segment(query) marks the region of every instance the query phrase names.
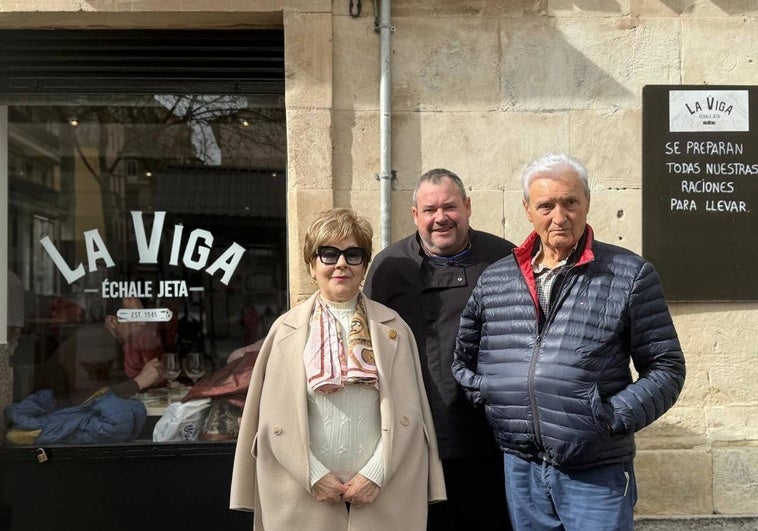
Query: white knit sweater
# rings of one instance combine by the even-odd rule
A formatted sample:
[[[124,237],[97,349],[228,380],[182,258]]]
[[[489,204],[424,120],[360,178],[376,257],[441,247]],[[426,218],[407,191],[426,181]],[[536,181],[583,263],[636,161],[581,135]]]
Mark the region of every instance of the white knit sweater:
[[[311,486],[328,473],[333,471],[344,483],[359,473],[381,487],[384,477],[381,447],[381,422],[378,391],[370,385],[347,385],[340,391],[328,394],[316,393],[308,388],[308,411],[310,438],[310,480]],[[344,303],[322,300],[339,322],[346,351],[348,343],[348,335],[358,296]]]

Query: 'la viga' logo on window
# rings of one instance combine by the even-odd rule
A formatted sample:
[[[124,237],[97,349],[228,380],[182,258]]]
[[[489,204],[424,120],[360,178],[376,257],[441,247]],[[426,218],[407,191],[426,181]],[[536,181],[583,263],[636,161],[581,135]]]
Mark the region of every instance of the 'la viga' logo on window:
[[[189,234],[183,253],[182,248],[183,225],[174,225],[169,261],[169,265],[177,266],[180,259],[187,268],[198,271],[203,270],[211,276],[220,271],[224,273],[220,280],[224,285],[228,284],[245,252],[244,247],[234,242],[214,261],[207,267],[214,238],[212,233],[203,229],[195,229]],[[83,232],[88,264],[86,272],[84,264],[80,263],[72,268],[65,261],[48,235],[39,241],[66,281],[71,284],[87,274],[97,270],[98,261],[102,261],[106,268],[114,267],[115,263],[97,228]],[[171,280],[161,281],[158,286],[153,286],[152,281],[124,281],[104,280],[99,290],[104,298],[144,297],[186,297],[189,291],[203,288],[188,288],[184,280]],[[148,239],[141,211],[132,211],[131,214],[140,264],[157,264],[165,216],[165,211],[155,211],[151,233]]]
[[[670,132],[724,132],[749,131],[749,98],[747,90],[672,90],[669,94],[669,124]]]

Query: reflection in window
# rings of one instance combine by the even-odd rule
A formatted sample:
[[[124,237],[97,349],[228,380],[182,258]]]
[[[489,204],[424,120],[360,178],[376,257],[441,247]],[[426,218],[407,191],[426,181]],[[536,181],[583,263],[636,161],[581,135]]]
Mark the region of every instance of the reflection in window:
[[[287,304],[285,201],[285,115],[280,97],[212,95],[157,95],[153,96],[71,97],[41,101],[8,101],[8,155],[9,235],[8,264],[24,291],[15,304],[23,307],[24,321],[12,358],[14,390],[7,442],[15,444],[82,444],[148,440],[160,431],[158,440],[234,438],[241,393],[228,384],[251,367],[260,341]],[[166,408],[202,413],[203,421],[174,435],[165,420]],[[179,374],[167,373],[160,362],[165,352],[177,354]]]

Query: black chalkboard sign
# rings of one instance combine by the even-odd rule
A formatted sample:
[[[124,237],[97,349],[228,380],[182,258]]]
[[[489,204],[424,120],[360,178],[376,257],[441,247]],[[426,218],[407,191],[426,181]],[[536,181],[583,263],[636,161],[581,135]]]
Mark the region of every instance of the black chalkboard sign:
[[[758,86],[664,86],[656,85],[643,88],[642,210],[643,214],[642,235],[643,255],[654,264],[661,277],[666,298],[671,301],[758,301]]]

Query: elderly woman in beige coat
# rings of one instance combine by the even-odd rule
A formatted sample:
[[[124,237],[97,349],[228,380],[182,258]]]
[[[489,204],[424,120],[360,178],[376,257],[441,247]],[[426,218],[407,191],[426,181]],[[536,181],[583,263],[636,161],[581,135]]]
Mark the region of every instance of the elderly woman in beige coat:
[[[384,531],[388,530],[425,531],[428,503],[445,500],[445,489],[432,418],[423,384],[416,344],[408,325],[392,310],[363,296],[360,289],[372,251],[372,230],[368,221],[348,209],[335,209],[323,213],[309,226],[304,245],[304,259],[319,289],[315,294],[277,319],[265,339],[255,365],[243,413],[234,462],[230,508],[254,512],[255,531]]]

